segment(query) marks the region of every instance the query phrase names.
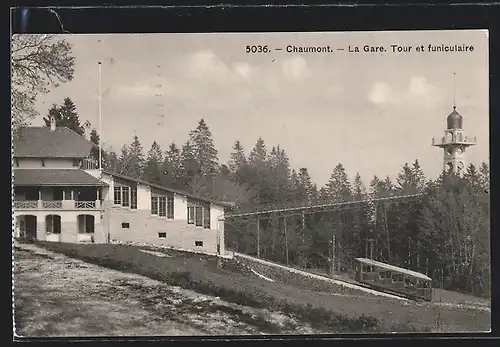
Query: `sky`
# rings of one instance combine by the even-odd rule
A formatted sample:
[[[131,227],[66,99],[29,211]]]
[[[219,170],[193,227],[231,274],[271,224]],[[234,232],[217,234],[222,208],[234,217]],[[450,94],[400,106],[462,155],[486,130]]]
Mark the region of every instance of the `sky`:
[[[465,134],[477,137],[477,145],[467,149],[467,161],[478,164],[489,159],[489,130],[488,31],[451,31],[294,33],[150,34],[59,35],[73,45],[75,60],[74,79],[38,97],[36,107],[41,116],[31,123],[39,126],[53,103],[59,104],[69,96],[75,103],[81,122],[90,121],[93,127],[98,128],[99,101],[98,62],[102,61],[102,140],[105,148],[117,151],[137,135],[147,153],[154,140],[165,150],[172,141],[181,146],[188,138],[189,133],[203,117],[212,132],[220,163],[226,163],[235,141],[239,140],[248,154],[260,135],[269,149],[278,145],[286,151],[293,169],[307,167],[314,182],[321,186],[326,183],[336,165],[342,163],[351,179],[359,171],[366,186],[374,176],[395,178],[405,162],[411,163],[418,159],[427,176],[434,179],[442,170],[443,150],[431,146],[432,137],[443,137],[447,116],[452,110],[455,95],[456,110],[463,115]],[[304,46],[331,46],[333,53],[287,53],[287,45]],[[471,52],[427,52],[428,45],[469,45],[475,49]],[[266,45],[273,50],[268,53],[245,53],[246,45]],[[363,52],[364,45],[383,46],[386,52]],[[412,52],[392,52],[391,45],[412,46]],[[416,52],[416,45],[425,47],[424,52]],[[348,52],[358,46],[361,52]]]

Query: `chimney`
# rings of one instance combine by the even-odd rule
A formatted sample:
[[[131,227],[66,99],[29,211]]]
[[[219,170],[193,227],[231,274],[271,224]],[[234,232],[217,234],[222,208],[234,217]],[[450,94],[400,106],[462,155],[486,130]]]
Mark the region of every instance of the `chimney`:
[[[50,118],[50,125],[51,131],[54,131],[56,128],[56,121],[54,116],[52,115]]]

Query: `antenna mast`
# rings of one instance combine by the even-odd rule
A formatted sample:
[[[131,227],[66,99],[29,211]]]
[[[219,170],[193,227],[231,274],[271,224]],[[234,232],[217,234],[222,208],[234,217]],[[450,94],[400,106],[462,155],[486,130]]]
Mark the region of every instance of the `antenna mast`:
[[[456,109],[456,74],[454,71],[453,76],[454,74],[453,83],[453,109]]]

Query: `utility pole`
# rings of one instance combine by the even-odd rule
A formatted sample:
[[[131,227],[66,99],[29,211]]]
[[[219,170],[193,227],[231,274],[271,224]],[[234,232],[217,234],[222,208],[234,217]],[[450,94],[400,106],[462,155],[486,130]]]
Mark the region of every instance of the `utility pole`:
[[[300,262],[300,266],[303,268],[305,268],[304,246],[305,228],[305,215],[303,210],[301,214],[302,220],[301,218],[302,224],[301,234],[302,236],[301,240],[302,244],[302,248],[300,252],[301,256]]]
[[[417,265],[416,263],[417,267],[417,270],[421,269],[420,268],[420,241],[417,241],[417,256],[416,254],[417,260],[416,258]]]
[[[391,262],[391,255],[390,240],[390,236],[388,226],[387,215],[387,211],[388,207],[386,202],[384,205],[384,226],[386,231],[387,241],[388,259],[387,258],[389,265]]]
[[[287,266],[289,266],[289,253],[288,246],[287,229],[287,224],[286,215],[284,218],[284,226],[285,242],[286,260]]]
[[[257,257],[260,258],[260,220],[258,215],[257,218]]]
[[[408,268],[410,268],[411,262],[411,237],[409,237],[408,240]]]
[[[336,240],[335,235],[334,233],[332,236],[332,246],[331,253],[332,251],[331,262],[331,277],[333,278],[335,274],[335,262],[336,258],[335,251],[335,244]]]

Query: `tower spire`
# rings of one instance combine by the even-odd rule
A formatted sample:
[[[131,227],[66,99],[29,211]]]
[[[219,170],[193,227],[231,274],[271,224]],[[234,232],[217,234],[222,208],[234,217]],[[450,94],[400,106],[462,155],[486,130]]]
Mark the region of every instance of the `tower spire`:
[[[456,74],[457,73],[453,72],[454,77],[453,80],[453,108],[455,111],[456,107]]]

